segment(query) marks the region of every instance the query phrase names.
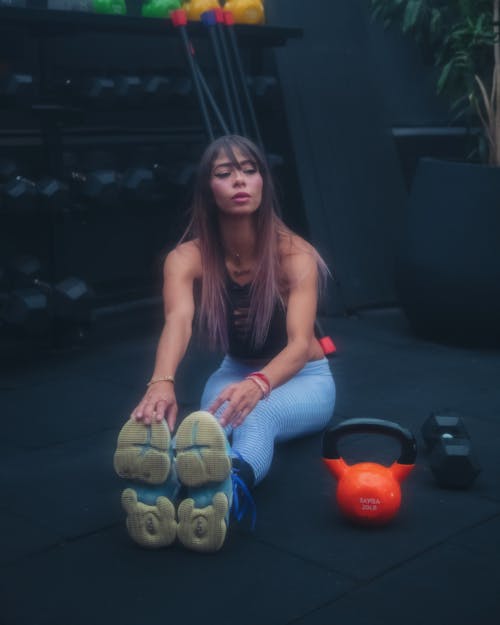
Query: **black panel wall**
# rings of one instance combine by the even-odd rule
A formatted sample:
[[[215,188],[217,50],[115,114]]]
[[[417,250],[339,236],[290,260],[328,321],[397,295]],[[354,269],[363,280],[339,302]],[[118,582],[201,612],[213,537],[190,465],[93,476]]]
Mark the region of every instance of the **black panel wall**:
[[[272,5],[272,19],[300,25],[304,30],[304,39],[277,53],[280,75],[286,97],[287,111],[311,234],[337,275],[338,285],[331,292],[327,310],[331,312],[394,301],[393,262],[395,245],[398,235],[405,192],[400,166],[393,141],[385,129],[383,103],[377,79],[377,68],[371,53],[366,12],[357,1],[347,0],[324,4],[316,10],[308,10],[300,3],[277,0]]]
[[[387,31],[369,17],[369,0],[340,0],[308,6],[294,0],[274,0],[267,5],[270,19],[285,26],[301,26],[304,30],[303,38],[276,52],[286,104],[286,108],[311,236],[337,274],[338,284],[330,289],[327,312],[338,313],[362,307],[395,303],[394,280],[394,257],[405,207],[407,193],[418,159],[423,156],[462,158],[470,151],[471,137],[465,128],[449,128],[448,103],[436,96],[432,68],[414,44],[394,29]]]

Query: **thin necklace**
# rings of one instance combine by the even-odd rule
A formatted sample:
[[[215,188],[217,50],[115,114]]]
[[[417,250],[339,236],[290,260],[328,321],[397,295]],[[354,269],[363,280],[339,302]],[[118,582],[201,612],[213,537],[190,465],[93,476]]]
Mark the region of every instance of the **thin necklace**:
[[[233,270],[233,274],[237,277],[250,273],[250,268],[246,268],[244,269],[240,268],[241,262],[241,258],[239,253],[235,253],[234,263],[239,267],[234,268]]]

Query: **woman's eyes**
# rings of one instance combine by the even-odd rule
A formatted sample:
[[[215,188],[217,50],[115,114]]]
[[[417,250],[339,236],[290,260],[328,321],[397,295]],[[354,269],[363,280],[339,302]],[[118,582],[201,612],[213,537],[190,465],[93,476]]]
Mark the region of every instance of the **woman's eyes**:
[[[232,172],[232,170],[228,170],[230,171],[220,171],[213,173],[216,178],[222,179],[226,178],[230,176]],[[241,170],[244,174],[249,175],[255,174],[257,172],[257,168],[251,167],[246,167]]]

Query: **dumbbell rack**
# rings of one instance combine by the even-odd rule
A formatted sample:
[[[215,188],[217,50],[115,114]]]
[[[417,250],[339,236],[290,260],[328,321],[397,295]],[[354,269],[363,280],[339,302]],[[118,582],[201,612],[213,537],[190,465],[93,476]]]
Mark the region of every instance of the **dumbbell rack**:
[[[13,157],[21,163],[26,176],[34,179],[43,175],[68,180],[72,171],[97,167],[124,171],[138,154],[151,166],[161,157],[171,165],[175,161],[194,162],[206,142],[206,135],[194,93],[171,93],[166,101],[126,103],[122,106],[116,98],[107,102],[75,97],[70,82],[94,75],[112,76],[133,73],[142,76],[161,75],[177,80],[182,87],[189,75],[178,34],[169,20],[46,10],[0,7],[0,70],[6,66],[33,74],[34,96],[26,102],[0,100],[0,158]],[[108,207],[78,199],[63,210],[17,215],[0,210],[0,266],[13,253],[36,254],[43,258],[52,281],[74,272],[94,286],[100,305],[107,308],[150,296],[158,291],[162,253],[179,235],[183,229],[187,190],[178,177],[147,205],[134,206],[122,201]],[[289,40],[301,36],[301,29],[266,26],[236,25],[236,32],[249,76],[268,75],[274,71],[273,48],[286,45]],[[291,154],[279,89],[268,102],[256,103],[259,120],[271,153]],[[283,165],[281,185],[287,192],[284,198],[291,225],[303,230],[302,210],[294,161]],[[189,23],[189,34],[195,44],[208,81],[217,93],[217,78],[205,27],[199,23]],[[60,86],[69,82],[67,92]]]

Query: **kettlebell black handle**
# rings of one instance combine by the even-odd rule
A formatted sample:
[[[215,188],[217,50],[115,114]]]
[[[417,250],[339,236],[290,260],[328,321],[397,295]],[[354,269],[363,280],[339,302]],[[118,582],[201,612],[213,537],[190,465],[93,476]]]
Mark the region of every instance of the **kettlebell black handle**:
[[[323,436],[322,452],[323,458],[330,459],[339,459],[338,442],[341,437],[352,434],[363,433],[381,434],[389,436],[398,440],[401,444],[401,454],[397,462],[398,464],[411,465],[415,463],[417,452],[416,440],[411,431],[402,427],[398,424],[394,422],[378,419],[364,419],[363,418],[346,420],[326,431]]]

